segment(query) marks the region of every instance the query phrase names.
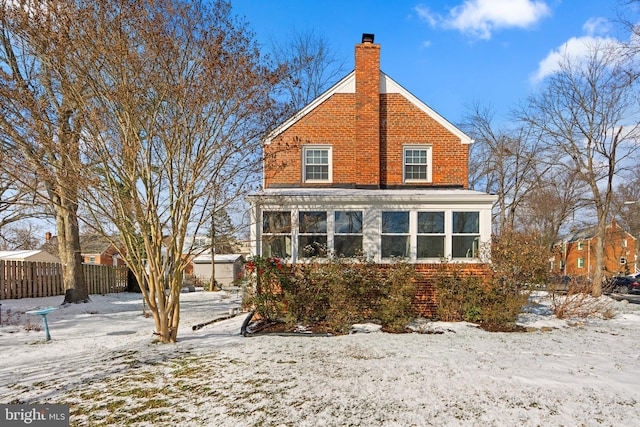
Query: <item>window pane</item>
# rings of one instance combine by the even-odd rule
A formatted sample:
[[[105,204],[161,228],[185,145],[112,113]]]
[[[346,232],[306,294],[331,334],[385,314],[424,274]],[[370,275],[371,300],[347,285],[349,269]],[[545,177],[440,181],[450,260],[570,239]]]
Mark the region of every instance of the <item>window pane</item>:
[[[263,233],[291,233],[291,213],[288,211],[265,211],[263,214]]]
[[[335,211],[335,233],[362,233],[362,211]]]
[[[418,212],[418,233],[444,233],[444,212]]]
[[[477,256],[479,236],[452,236],[452,256],[455,258],[476,258]]]
[[[405,257],[405,258],[409,256],[409,236],[405,236],[383,235],[381,240],[382,246],[382,258],[397,257]]]
[[[327,212],[299,212],[299,233],[327,233]]]
[[[329,181],[329,149],[305,149],[305,180],[322,180]]]
[[[263,236],[262,245],[262,256],[269,258],[270,257],[287,258],[291,257],[291,236],[280,236]]]
[[[311,166],[307,165],[306,168],[306,180],[328,180],[328,166]]]
[[[417,236],[417,258],[444,258],[444,236]]]
[[[404,154],[404,171],[406,180],[427,180],[427,149],[405,149]]]
[[[351,236],[341,235],[334,235],[334,251],[337,256],[352,257],[358,256],[363,254],[362,245],[363,240],[362,236],[356,235]]]
[[[306,257],[323,256],[326,254],[327,242],[327,235],[305,235],[303,236],[299,236],[299,253],[300,257]]]
[[[479,212],[453,212],[453,233],[479,233]]]
[[[405,168],[405,178],[408,180],[427,180],[427,166],[407,165]]]
[[[406,149],[405,152],[405,164],[419,164],[426,165],[427,159],[427,150],[422,149],[418,150],[414,149]]]
[[[382,212],[382,233],[409,233],[409,212]]]

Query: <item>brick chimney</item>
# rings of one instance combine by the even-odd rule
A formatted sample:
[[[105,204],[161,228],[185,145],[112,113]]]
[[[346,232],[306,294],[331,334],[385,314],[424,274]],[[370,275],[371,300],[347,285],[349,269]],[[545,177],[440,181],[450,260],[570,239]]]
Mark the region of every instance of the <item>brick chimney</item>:
[[[373,44],[374,34],[363,34],[362,43],[355,46],[355,76],[356,80],[355,111],[355,133],[356,139],[355,156],[357,168],[356,184],[361,187],[374,188],[380,188],[380,125],[379,121],[380,113],[380,44]]]

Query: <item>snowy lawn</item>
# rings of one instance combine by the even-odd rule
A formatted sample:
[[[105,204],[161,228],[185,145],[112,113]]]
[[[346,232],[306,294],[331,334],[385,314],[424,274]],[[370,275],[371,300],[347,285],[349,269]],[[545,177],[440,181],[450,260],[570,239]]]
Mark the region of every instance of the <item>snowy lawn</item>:
[[[153,344],[154,320],[142,316],[142,302],[139,294],[91,295],[92,303],[61,307],[48,316],[52,340],[46,343],[40,318],[23,312],[61,304],[62,297],[2,301],[2,325],[0,329],[0,403],[69,403],[72,425],[315,426],[426,426],[430,425],[607,426],[640,425],[640,306],[611,301],[617,315],[611,320],[585,319],[557,320],[542,306],[522,317],[522,324],[539,329],[525,333],[489,333],[470,324],[430,323],[422,326],[432,334],[389,334],[377,332],[328,337],[239,336],[243,314],[192,332],[192,326],[225,315],[240,302],[226,293],[199,292],[182,294],[181,328],[177,345]]]

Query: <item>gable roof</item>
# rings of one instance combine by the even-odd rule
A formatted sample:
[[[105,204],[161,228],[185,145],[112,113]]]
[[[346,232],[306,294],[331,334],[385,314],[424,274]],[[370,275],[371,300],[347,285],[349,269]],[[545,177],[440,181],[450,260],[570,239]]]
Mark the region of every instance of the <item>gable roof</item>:
[[[50,262],[59,263],[60,259],[54,255],[51,254],[43,250],[16,250],[12,251],[0,251],[0,260],[27,261],[31,261]]]
[[[589,240],[596,237],[597,233],[597,226],[590,226],[585,228],[573,230],[569,233],[562,237],[559,243],[571,243],[578,242],[584,240]],[[636,238],[626,230],[619,226],[615,220],[607,225],[607,230],[615,228],[625,233],[634,240],[636,240]]]
[[[415,106],[433,119],[460,139],[463,144],[468,144],[473,143],[473,140],[463,132],[407,90],[380,70],[380,94],[400,94]],[[355,93],[356,83],[354,70],[306,106],[284,122],[268,135],[264,144],[268,144],[274,139],[302,118],[308,114],[328,99],[335,94],[344,93]]]
[[[112,246],[108,240],[102,236],[98,235],[81,235],[80,240],[81,252],[83,256],[88,255],[101,255],[108,251]],[[41,248],[54,255],[58,255],[58,237],[53,235]]]

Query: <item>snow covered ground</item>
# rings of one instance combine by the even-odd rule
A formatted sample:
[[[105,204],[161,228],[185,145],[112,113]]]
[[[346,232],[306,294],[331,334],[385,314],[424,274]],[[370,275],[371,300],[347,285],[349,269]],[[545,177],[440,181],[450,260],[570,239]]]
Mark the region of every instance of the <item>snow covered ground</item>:
[[[226,315],[240,303],[232,294],[199,292],[182,294],[181,328],[177,345],[153,344],[154,321],[142,315],[142,299],[136,294],[93,295],[91,303],[59,307],[62,297],[2,301],[2,325],[0,329],[0,403],[69,403],[72,425],[315,426],[427,426],[432,425],[543,426],[640,426],[640,306],[611,301],[617,315],[611,320],[585,319],[557,320],[543,307],[522,316],[522,323],[539,329],[528,333],[489,333],[467,323],[429,323],[424,329],[436,333],[395,335],[378,332],[329,337],[239,336],[244,314],[192,331],[193,325]],[[60,308],[48,316],[52,340],[46,343],[40,319],[24,311],[53,306]]]

